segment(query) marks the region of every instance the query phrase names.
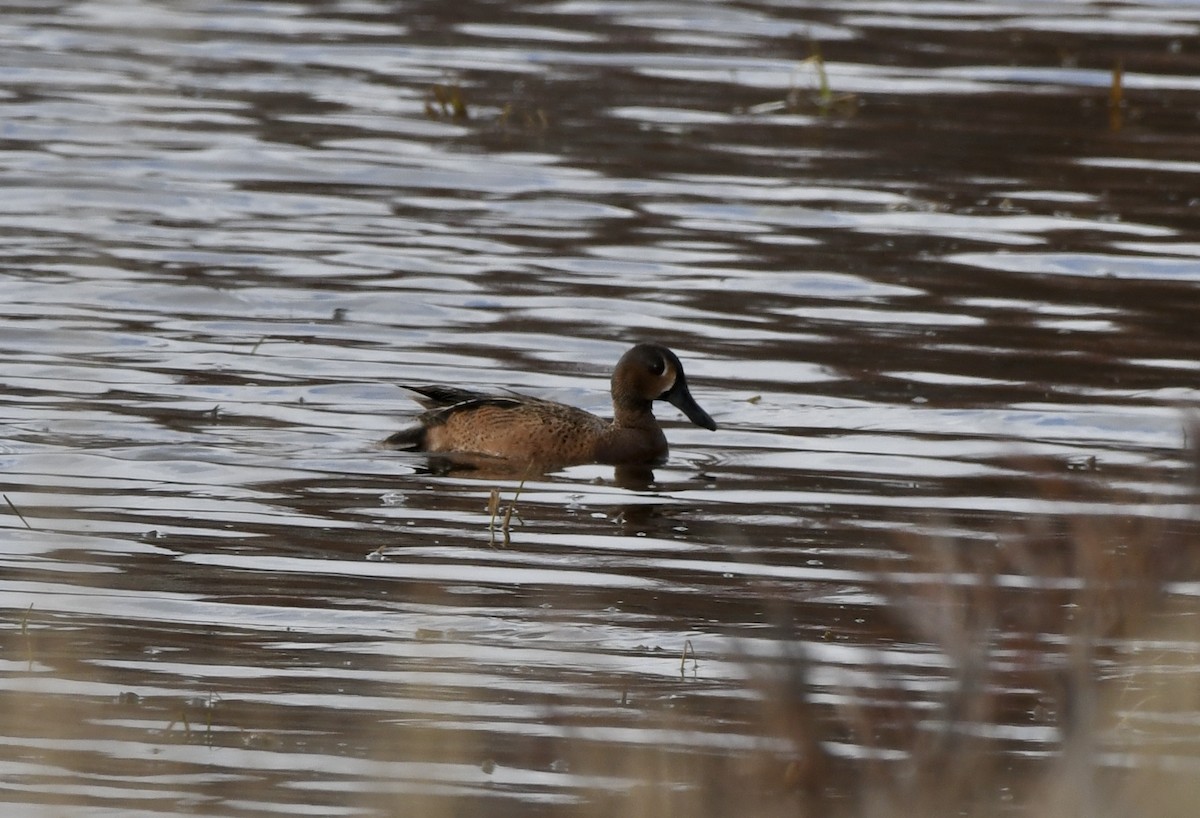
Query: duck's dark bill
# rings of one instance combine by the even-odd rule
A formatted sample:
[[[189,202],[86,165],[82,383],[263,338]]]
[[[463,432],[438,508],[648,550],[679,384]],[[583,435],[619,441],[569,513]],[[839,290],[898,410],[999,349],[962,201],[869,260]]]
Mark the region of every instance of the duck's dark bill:
[[[691,421],[697,425],[710,430],[717,430],[717,423],[695,402],[688,389],[685,380],[681,377],[676,382],[675,386],[663,396],[667,401],[681,410]]]

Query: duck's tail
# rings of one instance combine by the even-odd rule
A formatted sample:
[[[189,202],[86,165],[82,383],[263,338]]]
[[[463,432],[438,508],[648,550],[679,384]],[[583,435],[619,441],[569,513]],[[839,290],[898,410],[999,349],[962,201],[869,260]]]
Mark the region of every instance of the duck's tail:
[[[426,428],[422,425],[415,425],[399,431],[389,436],[380,442],[380,446],[391,449],[413,451],[420,451],[424,449],[426,444]]]

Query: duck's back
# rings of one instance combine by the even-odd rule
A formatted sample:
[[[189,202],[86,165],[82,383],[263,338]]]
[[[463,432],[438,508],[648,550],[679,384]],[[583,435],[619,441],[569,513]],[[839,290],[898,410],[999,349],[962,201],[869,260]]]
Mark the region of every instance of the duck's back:
[[[409,387],[422,396],[421,403],[431,408],[418,418],[418,424],[391,436],[382,443],[392,448],[484,456],[545,465],[566,465],[593,461],[611,431],[611,423],[583,410],[568,405],[525,396],[488,396],[452,387]]]
[[[591,461],[610,424],[598,417],[582,410],[563,404],[526,398],[487,398],[457,404],[439,412],[426,426],[425,450],[433,452],[464,452],[542,464],[571,464]]]

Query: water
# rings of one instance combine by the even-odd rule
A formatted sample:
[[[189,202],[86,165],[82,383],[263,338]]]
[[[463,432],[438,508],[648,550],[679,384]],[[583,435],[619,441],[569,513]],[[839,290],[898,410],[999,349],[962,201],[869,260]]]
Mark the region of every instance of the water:
[[[966,719],[1011,774],[979,797],[1003,804],[1012,777],[1043,772],[1065,739],[1057,676],[1071,670],[1079,581],[1128,562],[1089,564],[1064,545],[1082,538],[1124,558],[1186,543],[1193,509],[1185,413],[1198,399],[1197,12],[1176,3],[376,3],[129,3],[12,4],[0,19],[0,302],[3,526],[0,797],[23,815],[540,814],[582,807],[630,815],[623,793],[646,776],[676,793],[745,792],[743,774],[789,805],[797,773],[754,767],[764,757],[785,766],[804,750],[776,716],[783,672],[799,672],[838,772],[825,783],[836,795],[870,757],[902,761],[912,749],[905,723],[936,723],[969,652],[956,638],[956,620],[990,622],[993,651],[984,660],[999,706]],[[714,434],[662,409],[673,454],[648,485],[593,465],[529,477],[432,473],[421,456],[375,448],[417,410],[396,383],[421,380],[525,391],[608,413],[607,376],[622,351],[642,338],[669,344],[682,358],[696,399],[721,425]],[[1179,573],[1157,637],[1099,627],[1107,651],[1088,666],[1133,697],[1156,672],[1193,677],[1192,574]],[[1195,739],[1158,739],[1148,722],[1196,716],[1119,697],[1114,709],[1140,746],[1194,772]],[[487,509],[491,491],[517,509],[506,546]],[[847,726],[847,712],[877,719],[871,738]],[[1116,65],[1124,71],[1119,105],[1110,91]]]

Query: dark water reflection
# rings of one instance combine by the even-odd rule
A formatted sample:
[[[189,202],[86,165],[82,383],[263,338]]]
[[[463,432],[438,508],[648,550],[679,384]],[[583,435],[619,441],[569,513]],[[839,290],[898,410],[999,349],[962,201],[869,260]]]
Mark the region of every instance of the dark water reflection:
[[[911,746],[904,724],[933,733],[969,655],[944,612],[991,610],[986,667],[995,707],[964,718],[1005,773],[980,785],[980,801],[1005,804],[1012,782],[1044,770],[1064,741],[1063,687],[1081,631],[1080,580],[1138,571],[1121,560],[1187,543],[1193,500],[1184,424],[1200,371],[1196,131],[1199,17],[1184,4],[598,3],[80,3],[13,6],[0,19],[5,81],[0,96],[1,489],[13,504],[0,557],[3,797],[25,814],[400,814],[527,814],[587,803],[608,814],[667,814],[663,801],[613,802],[644,776],[709,796],[708,812],[737,813],[737,792],[765,792],[794,808],[796,738],[762,710],[784,690],[815,703],[821,743],[835,763],[821,785],[845,791],[871,758],[900,763]],[[640,338],[678,350],[697,398],[722,427],[711,434],[664,410],[673,457],[649,479],[586,466],[527,479],[435,473],[423,458],[374,447],[415,410],[395,382],[424,381],[524,390],[605,413],[611,363]],[[1141,765],[1116,749],[1127,738],[1170,768],[1194,771],[1195,740],[1156,734],[1154,720],[1195,720],[1191,705],[1147,707],[1154,674],[1193,678],[1192,577],[1177,572],[1170,610],[1150,632],[1112,626],[1090,668],[1121,691],[1106,770]],[[496,547],[487,505],[493,488],[520,510],[507,547]],[[1103,545],[1097,565],[1070,550],[1079,539]],[[1121,105],[1110,106],[1112,69],[1124,66]],[[848,711],[876,726],[872,736],[848,726]],[[834,97],[822,97],[817,47]]]

